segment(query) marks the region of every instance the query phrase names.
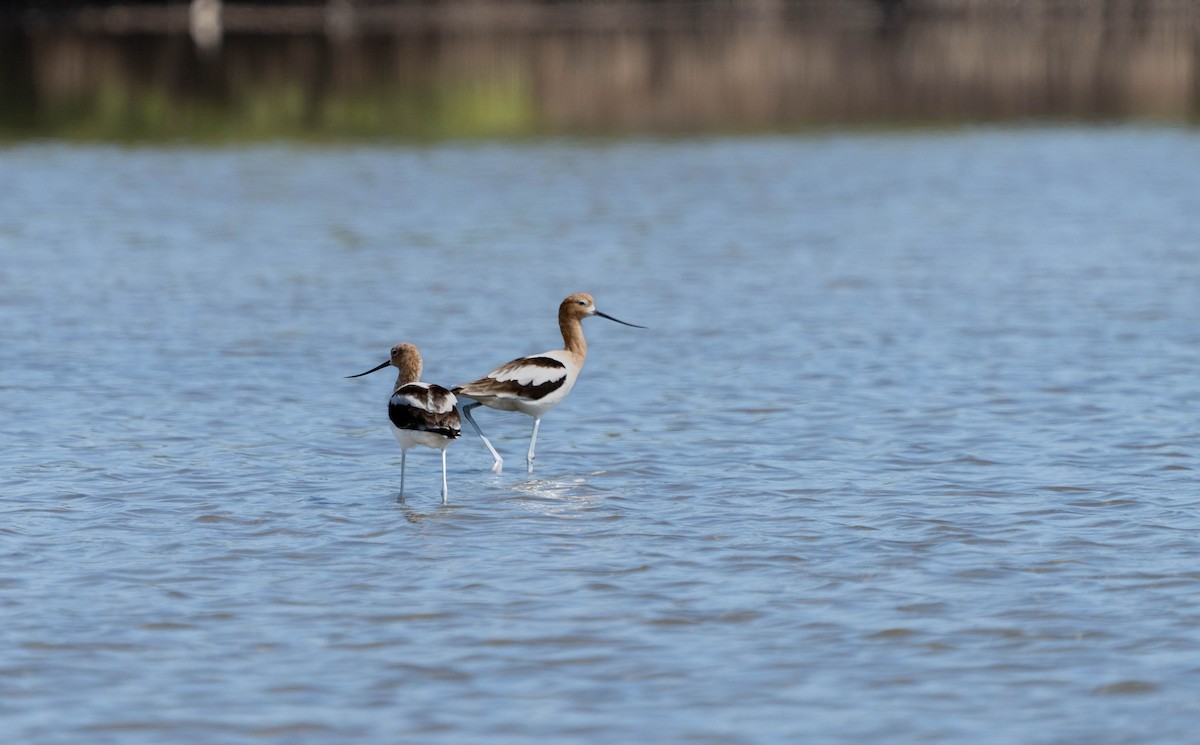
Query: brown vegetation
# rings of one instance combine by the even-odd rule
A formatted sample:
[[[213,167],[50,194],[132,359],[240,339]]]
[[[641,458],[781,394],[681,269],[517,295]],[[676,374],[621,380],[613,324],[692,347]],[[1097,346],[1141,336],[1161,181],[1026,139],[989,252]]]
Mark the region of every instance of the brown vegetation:
[[[967,0],[748,0],[744,2],[567,3],[505,2],[377,3],[338,1],[286,7],[225,3],[221,8],[221,36],[200,48],[190,37],[187,5],[105,7],[22,20],[0,48],[1,131],[18,134],[32,128],[99,137],[135,119],[134,135],[203,136],[207,126],[218,136],[258,135],[451,136],[476,134],[755,131],[844,124],[949,122],[1038,118],[1194,120],[1200,107],[1200,6],[1180,0],[1024,0],[1002,3]]]

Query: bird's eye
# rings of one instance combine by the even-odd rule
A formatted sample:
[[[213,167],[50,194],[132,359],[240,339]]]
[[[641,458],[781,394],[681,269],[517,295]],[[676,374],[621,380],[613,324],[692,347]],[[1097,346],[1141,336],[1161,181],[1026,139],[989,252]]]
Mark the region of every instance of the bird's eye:
[[[577,304],[581,306],[585,306],[587,305],[586,301],[582,300],[578,300],[577,303]]]

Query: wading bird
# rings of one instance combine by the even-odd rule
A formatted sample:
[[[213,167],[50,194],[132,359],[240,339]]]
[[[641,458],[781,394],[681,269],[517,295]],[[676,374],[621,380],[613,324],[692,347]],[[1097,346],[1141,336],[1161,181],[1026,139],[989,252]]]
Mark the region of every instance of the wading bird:
[[[482,405],[501,410],[519,412],[535,418],[527,456],[528,473],[532,473],[538,432],[542,416],[565,399],[575,383],[586,359],[587,347],[581,324],[582,319],[594,315],[625,325],[640,328],[644,327],[622,321],[597,310],[592,295],[577,292],[563,300],[558,310],[558,321],[565,348],[516,359],[500,366],[482,378],[453,388],[454,394],[474,400],[462,407],[462,412],[494,457],[493,472],[501,473],[504,461],[475,422],[470,410]]]
[[[419,445],[440,450],[442,461],[442,502],[447,502],[446,447],[461,434],[461,421],[456,407],[457,399],[451,391],[439,385],[419,381],[423,368],[423,360],[416,345],[408,343],[399,343],[392,347],[389,360],[372,369],[347,378],[361,377],[389,366],[398,368],[399,374],[388,405],[388,415],[393,433],[402,448],[402,462],[400,496],[404,494],[406,456],[409,448]]]

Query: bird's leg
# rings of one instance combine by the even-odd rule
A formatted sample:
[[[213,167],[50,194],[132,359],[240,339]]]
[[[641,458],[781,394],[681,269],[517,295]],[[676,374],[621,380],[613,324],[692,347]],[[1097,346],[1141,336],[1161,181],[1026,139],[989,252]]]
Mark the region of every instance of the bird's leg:
[[[502,458],[483,433],[471,415],[471,410],[481,405],[478,401],[470,404],[464,405],[461,410],[463,415],[474,429],[494,458],[494,463],[491,470],[498,474],[502,472],[503,462]]]
[[[404,493],[404,488],[406,464],[406,460],[407,450],[402,448],[402,464],[401,475],[400,496],[402,500]]]
[[[442,499],[443,505],[447,504],[448,500],[447,482],[446,475],[446,451],[443,447],[441,451],[442,461],[442,474],[443,478],[442,489]]]
[[[535,417],[533,429],[527,456],[527,466],[529,475],[533,473],[533,467],[535,456],[535,449],[536,441],[540,424],[540,417]]]

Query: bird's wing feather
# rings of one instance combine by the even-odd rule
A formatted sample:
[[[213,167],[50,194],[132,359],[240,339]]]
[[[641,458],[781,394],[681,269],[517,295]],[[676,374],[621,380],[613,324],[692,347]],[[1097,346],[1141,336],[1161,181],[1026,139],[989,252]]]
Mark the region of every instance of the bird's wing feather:
[[[455,407],[457,400],[454,394],[442,386],[419,382],[404,385],[397,389],[389,401],[388,411],[391,422],[399,429],[434,432],[451,438],[460,437],[461,425],[459,414]]]
[[[455,392],[470,397],[539,399],[560,388],[568,377],[567,367],[563,362],[546,355],[537,355],[513,360],[497,368],[482,378],[455,388]]]

